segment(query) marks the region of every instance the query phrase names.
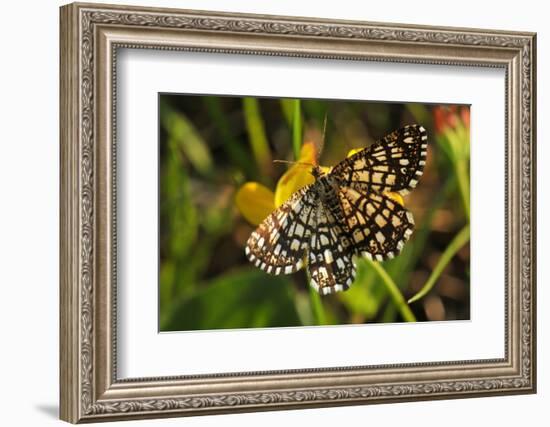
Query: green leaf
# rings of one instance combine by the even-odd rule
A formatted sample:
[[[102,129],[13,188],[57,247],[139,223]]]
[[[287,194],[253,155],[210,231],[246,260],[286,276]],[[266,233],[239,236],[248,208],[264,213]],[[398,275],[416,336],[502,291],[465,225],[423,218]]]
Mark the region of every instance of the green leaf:
[[[161,102],[160,106],[161,112],[160,116],[162,125],[166,131],[169,137],[184,154],[188,160],[199,173],[206,176],[210,175],[213,169],[213,163],[208,146],[200,134],[195,128],[192,122],[183,114],[172,109],[167,102]]]
[[[377,292],[373,289],[374,279],[374,274],[373,270],[369,268],[365,259],[361,258],[357,258],[356,262],[357,266],[357,270],[355,279],[349,290],[338,294],[340,300],[352,313],[361,314],[368,320],[372,320],[380,308],[380,304],[385,293]],[[379,288],[385,291],[384,286]]]
[[[292,128],[293,130],[292,134],[293,148],[294,157],[297,161],[300,155],[302,141],[302,122],[300,100],[296,98],[293,102],[293,124]]]
[[[407,109],[412,115],[417,123],[421,124],[426,128],[428,123],[432,123],[431,111],[424,104],[412,103],[405,104]]]
[[[191,190],[186,168],[183,166],[173,139],[169,139],[166,148],[166,154],[161,160],[161,182],[160,189],[161,193],[160,214],[160,252],[159,283],[160,303],[161,307],[166,307],[178,292],[178,280],[181,275],[182,265],[187,265],[190,251],[196,251],[196,247],[199,230],[199,215],[191,199]]]
[[[199,217],[191,198],[191,188],[189,179],[184,168],[175,160],[175,156],[171,155],[168,159],[164,168],[162,178],[162,203],[160,207],[162,239],[167,241],[166,249],[169,250],[170,257],[174,257],[178,259],[182,259],[186,257],[190,248],[193,246],[197,238]]]
[[[318,292],[308,283],[308,288],[312,313],[313,318],[315,319],[316,325],[325,325],[330,324],[327,318],[324,308],[322,298]],[[308,278],[308,282],[312,282],[308,272],[307,276]]]
[[[381,264],[375,261],[367,260],[370,265],[376,272],[379,276],[383,283],[386,287],[394,304],[399,311],[401,315],[406,322],[415,322],[416,319],[410,308],[405,301],[402,294],[398,287],[389,275]]]
[[[428,279],[420,291],[407,301],[409,304],[418,300],[425,296],[433,287],[441,274],[454,255],[470,240],[470,226],[468,224],[459,232],[449,244],[441,256]]]
[[[174,262],[168,261],[164,261],[161,265],[159,269],[159,304],[160,308],[168,306],[170,302],[173,298],[174,292],[174,286],[176,282],[176,267]],[[162,317],[162,308],[160,311]]]
[[[175,305],[170,317],[161,326],[161,331],[169,331],[271,327],[297,326],[302,325],[295,308],[291,286],[288,278],[284,276],[270,276],[255,268],[240,270],[223,276],[203,285],[195,294]]]

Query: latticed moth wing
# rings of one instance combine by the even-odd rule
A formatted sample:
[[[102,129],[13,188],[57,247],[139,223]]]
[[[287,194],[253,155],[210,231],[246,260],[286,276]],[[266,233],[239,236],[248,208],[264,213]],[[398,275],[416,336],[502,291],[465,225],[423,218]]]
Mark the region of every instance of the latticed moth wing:
[[[344,185],[358,189],[380,193],[391,192],[398,192],[404,195],[416,186],[425,166],[427,153],[427,132],[421,125],[408,125],[389,134],[369,147],[344,160],[334,167],[331,173],[335,175]]]
[[[282,205],[268,216],[249,237],[245,250],[248,259],[258,267],[270,274],[289,274],[297,271],[303,266],[303,259],[310,240],[311,233],[315,231],[316,212],[318,204],[317,194],[309,188],[312,186],[306,186],[296,192]]]
[[[413,231],[414,223],[412,214],[398,203],[385,195],[356,189],[349,187],[341,187],[338,195],[345,223],[356,254],[380,261],[392,258],[400,252]]]
[[[311,234],[308,258],[308,268],[311,280],[310,284],[320,293],[324,295],[348,289],[352,282],[355,275],[355,267],[352,260],[353,254],[353,249],[350,241],[343,231],[342,225],[338,223],[330,210],[320,205],[316,212],[317,216],[317,224],[315,232]]]

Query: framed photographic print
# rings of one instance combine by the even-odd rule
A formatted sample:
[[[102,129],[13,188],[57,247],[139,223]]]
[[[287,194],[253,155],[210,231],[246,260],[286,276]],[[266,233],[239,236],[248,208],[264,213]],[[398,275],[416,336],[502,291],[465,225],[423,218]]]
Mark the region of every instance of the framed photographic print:
[[[535,290],[535,34],[527,33],[100,5],[72,4],[61,8],[61,419],[81,422],[527,393],[536,391]]]

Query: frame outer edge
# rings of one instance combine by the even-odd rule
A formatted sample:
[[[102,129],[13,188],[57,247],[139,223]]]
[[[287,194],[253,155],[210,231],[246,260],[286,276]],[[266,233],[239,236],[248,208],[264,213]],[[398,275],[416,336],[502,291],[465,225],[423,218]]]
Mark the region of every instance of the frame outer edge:
[[[80,357],[79,344],[79,267],[79,229],[78,204],[79,198],[78,175],[79,165],[78,140],[78,128],[79,124],[78,103],[79,90],[78,85],[78,29],[77,8],[73,5],[60,6],[60,64],[60,91],[59,95],[60,109],[60,225],[60,323],[59,327],[60,339],[60,369],[59,373],[60,383],[60,399],[59,416],[61,420],[73,423],[78,423],[80,394],[79,361]]]
[[[531,149],[531,198],[530,202],[531,216],[531,260],[531,388],[533,393],[537,393],[537,270],[537,166],[537,72],[537,32],[531,35],[530,45],[531,63],[530,71],[531,73],[531,85],[530,89],[531,99],[530,109]]]
[[[93,270],[96,262],[97,204],[97,166],[95,125],[97,103],[93,108],[97,92],[95,78],[98,69],[87,69],[88,61],[94,62],[94,37],[84,31],[92,21],[88,19],[81,21],[81,12],[87,7],[96,12],[119,11],[147,13],[162,12],[171,14],[190,13],[195,21],[185,27],[210,32],[229,31],[248,35],[258,30],[254,25],[260,25],[263,32],[278,36],[284,33],[279,27],[263,27],[270,18],[280,20],[291,29],[288,37],[312,37],[303,27],[317,31],[316,23],[320,26],[320,37],[328,36],[326,40],[363,38],[363,33],[347,27],[355,24],[348,22],[334,21],[352,33],[334,33],[329,21],[319,21],[315,18],[270,17],[242,14],[245,23],[254,24],[248,27],[223,27],[228,17],[237,22],[241,14],[224,14],[212,11],[204,12],[80,3],[61,7],[60,54],[60,137],[61,141],[60,254],[60,347],[61,419],[72,423],[128,419],[298,408],[479,396],[536,392],[535,288],[536,278],[536,241],[535,117],[536,34],[469,29],[462,35],[459,28],[444,28],[403,26],[407,36],[418,37],[410,29],[419,28],[418,39],[424,45],[452,46],[461,43],[448,37],[454,34],[465,37],[465,44],[472,46],[479,43],[484,47],[496,46],[502,50],[519,53],[524,49],[529,49],[524,62],[516,57],[522,70],[527,70],[527,78],[513,85],[524,100],[511,107],[531,116],[517,123],[526,126],[530,136],[522,141],[529,154],[519,156],[525,166],[519,168],[518,174],[526,174],[525,186],[520,188],[519,197],[524,196],[522,209],[528,228],[525,255],[528,259],[527,281],[523,288],[523,308],[530,314],[522,319],[526,324],[517,327],[520,336],[526,340],[517,357],[530,363],[521,378],[491,378],[487,381],[475,378],[457,383],[463,390],[454,389],[452,383],[397,384],[399,394],[393,395],[394,385],[383,385],[362,391],[357,387],[341,389],[294,389],[283,391],[269,390],[258,393],[242,392],[223,395],[203,395],[134,399],[97,399],[97,339],[96,307],[98,295],[95,291],[98,277]],[[434,41],[421,35],[421,32],[445,31],[445,36]],[[103,20],[108,24],[112,23],[108,12]],[[147,19],[141,24],[132,21],[131,25],[149,25]],[[380,23],[356,23],[373,26]],[[384,24],[391,30],[394,24]],[[448,60],[442,57],[442,65]],[[290,56],[300,56],[291,52]]]
[[[131,14],[135,13],[177,15],[183,13],[197,17],[207,17],[211,19],[221,18],[226,19],[238,19],[242,18],[266,21],[281,21],[305,24],[323,24],[347,26],[373,26],[385,28],[396,28],[414,30],[431,30],[438,29],[443,32],[467,32],[472,34],[485,35],[483,34],[523,37],[533,37],[536,32],[524,31],[505,30],[490,28],[483,28],[456,26],[449,27],[426,24],[414,24],[398,22],[355,20],[357,19],[340,19],[316,17],[311,15],[294,16],[262,13],[238,12],[202,9],[194,9],[175,7],[164,7],[105,3],[101,2],[95,3],[77,1],[71,4],[81,9],[91,9],[114,12],[123,10]]]

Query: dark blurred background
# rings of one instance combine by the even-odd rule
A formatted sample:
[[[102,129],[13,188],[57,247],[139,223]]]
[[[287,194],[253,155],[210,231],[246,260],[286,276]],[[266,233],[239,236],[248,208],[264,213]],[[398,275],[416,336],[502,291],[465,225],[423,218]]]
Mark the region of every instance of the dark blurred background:
[[[468,106],[407,104],[355,101],[300,100],[159,94],[160,207],[160,269],[159,286],[161,331],[387,322],[461,320],[470,319],[469,184],[469,110]],[[246,183],[257,182],[274,192],[280,178],[291,165],[272,163],[274,159],[296,160],[298,143],[312,139],[320,151],[319,165],[332,166],[344,159],[351,148],[363,148],[397,128],[409,123],[419,123],[428,130],[428,162],[417,188],[405,198],[405,207],[413,212],[417,228],[400,256],[376,266],[364,260],[358,260],[358,274],[350,290],[321,298],[310,291],[304,271],[292,275],[271,276],[254,267],[244,256],[245,243],[255,226],[246,220],[234,197]],[[422,290],[413,303],[405,302]],[[321,139],[326,116],[324,145]]]

